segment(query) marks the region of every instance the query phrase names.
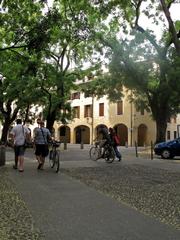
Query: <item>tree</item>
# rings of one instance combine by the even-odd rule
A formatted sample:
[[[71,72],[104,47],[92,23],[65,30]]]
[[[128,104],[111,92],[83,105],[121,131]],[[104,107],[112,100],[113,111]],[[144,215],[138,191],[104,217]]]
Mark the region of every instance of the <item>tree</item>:
[[[34,77],[34,69],[31,61],[30,61],[25,58],[19,57],[16,53],[12,52],[6,52],[0,54],[0,68],[2,72],[0,84],[0,115],[3,125],[1,140],[2,142],[6,142],[9,128],[18,115],[21,109],[21,114],[28,106],[30,107],[32,103],[37,101],[37,95],[36,91],[33,86],[33,81],[29,81]],[[32,93],[33,90],[33,95]]]
[[[53,133],[53,129],[54,121],[60,121],[65,124],[67,120],[71,119],[71,110],[70,105],[68,101],[70,96],[70,92],[73,86],[73,77],[71,80],[70,76],[63,76],[62,78],[61,74],[52,63],[43,63],[41,68],[38,70],[37,81],[36,79],[37,86],[41,92],[41,94],[44,96],[40,99],[39,104],[43,106],[43,116],[47,121],[47,125],[46,127]]]
[[[0,31],[0,51],[8,51],[6,50],[13,51],[18,49],[21,50],[25,50],[31,53],[34,51],[39,52],[46,47],[46,43],[51,39],[51,31],[52,27],[56,24],[57,18],[57,12],[50,9],[45,13],[43,10],[47,1],[42,0],[36,1],[21,0],[9,1],[4,0],[1,4],[0,14],[0,24],[1,22]]]
[[[93,52],[94,40],[92,37],[92,32],[95,22],[93,18],[92,5],[83,2],[65,1],[54,1],[54,11],[56,11],[59,19],[56,26],[54,26],[52,34],[52,39],[47,46],[44,52],[44,58],[45,66],[49,67],[42,75],[41,87],[47,96],[46,100],[47,102],[46,107],[44,110],[47,121],[47,126],[52,132],[53,125],[55,120],[59,120],[63,123],[65,123],[72,117],[70,105],[68,102],[71,90],[75,87],[74,83],[76,79],[83,79],[84,75],[87,70],[83,70],[83,65],[84,61],[91,62],[91,65],[94,64],[91,60]]]
[[[101,10],[102,6],[110,12],[112,9],[117,16],[112,18],[113,26],[111,23],[109,33],[100,38],[105,46],[109,47],[109,51],[107,55],[110,59],[109,69],[111,74],[112,80],[107,82],[112,90],[116,85],[120,87],[123,85],[132,90],[135,101],[142,104],[149,110],[150,110],[153,118],[156,122],[157,131],[156,142],[165,141],[167,123],[168,119],[179,112],[179,104],[180,100],[179,96],[180,84],[179,80],[180,66],[179,47],[180,43],[179,38],[179,29],[180,31],[179,21],[173,22],[169,9],[174,4],[178,2],[173,0],[168,2],[163,1],[157,2],[152,0],[150,1],[142,1],[144,0],[132,1],[110,1],[106,4],[99,6]],[[140,19],[143,14],[147,17],[146,21],[153,21],[160,29],[163,25],[163,31],[160,40],[158,39],[153,31],[149,29],[147,25],[144,28],[140,23]],[[120,32],[115,37],[116,28],[114,31],[114,26],[117,27],[117,24],[121,24],[119,27],[120,30],[124,29],[124,33]],[[165,23],[165,19],[163,13],[168,20],[169,27],[167,28]],[[126,35],[130,32],[129,36]]]
[[[42,12],[45,1],[26,1],[18,0],[15,2],[3,1],[0,22],[1,22],[0,33],[1,40],[0,45],[1,56],[4,58],[4,64],[1,68],[2,75],[6,77],[5,83],[12,84],[12,79],[18,87],[17,95],[14,91],[11,97],[6,89],[2,86],[1,91],[7,98],[1,98],[2,112],[4,112],[5,101],[9,100],[9,107],[15,102],[18,107],[16,114],[19,112],[23,113],[26,108],[29,112],[30,105],[37,102],[43,107],[48,127],[51,131],[55,120],[60,120],[63,122],[71,116],[69,104],[67,100],[70,92],[73,86],[73,81],[77,78],[81,78],[83,74],[81,70],[83,61],[93,62],[90,57],[93,53],[93,38],[91,32],[96,21],[94,16],[95,12],[90,3],[69,1],[54,1],[54,6],[45,13]],[[19,91],[23,91],[21,83],[25,81],[30,88],[25,95],[23,101]],[[9,56],[14,56],[14,58],[20,58],[20,64],[9,61],[5,57],[4,52]],[[17,74],[12,75],[13,71],[6,73],[6,67],[8,70],[8,64],[12,64],[10,68]],[[13,121],[15,115],[12,120],[8,120],[9,124]],[[11,110],[8,115],[12,115]]]
[[[0,110],[3,127],[1,141],[6,142],[8,130],[12,123],[19,114],[27,119],[32,105],[40,102],[41,96],[41,91],[36,87],[35,76],[37,72],[39,62],[42,56],[42,51],[50,40],[51,38],[51,30],[56,23],[56,11],[50,10],[44,14],[43,9],[46,1],[35,1],[17,0],[15,1],[1,1],[0,30],[0,56],[1,60],[0,67],[0,71],[4,80],[0,84],[1,97],[0,100]]]

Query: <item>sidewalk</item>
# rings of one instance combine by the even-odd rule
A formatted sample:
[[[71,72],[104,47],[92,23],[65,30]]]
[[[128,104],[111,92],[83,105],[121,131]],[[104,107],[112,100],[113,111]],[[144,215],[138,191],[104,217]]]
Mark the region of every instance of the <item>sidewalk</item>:
[[[13,153],[7,153],[7,178],[14,183],[23,200],[24,200],[34,220],[34,225],[31,225],[32,230],[36,227],[40,231],[45,240],[107,240],[180,240],[180,231],[176,230],[172,227],[164,224],[152,217],[147,216],[97,191],[81,182],[62,173],[56,174],[46,164],[46,170],[38,172],[36,169],[36,161],[34,157],[30,157],[27,152],[28,157],[25,164],[25,172],[22,173],[12,170],[13,158]],[[77,169],[82,168],[93,169],[102,168],[109,169],[113,166],[118,166],[120,170],[122,166],[130,166],[135,164],[139,164],[143,166],[150,166],[154,168],[158,168],[166,169],[168,164],[172,171],[180,171],[180,163],[164,162],[160,159],[154,160],[150,160],[132,157],[131,154],[125,156],[125,149],[122,149],[123,160],[120,164],[116,162],[107,165],[104,161],[94,162],[90,160],[87,154],[89,146],[82,150],[78,149],[77,146],[72,146],[66,151],[62,151],[61,169]],[[28,238],[18,237],[20,238],[8,238],[11,239],[24,240]]]

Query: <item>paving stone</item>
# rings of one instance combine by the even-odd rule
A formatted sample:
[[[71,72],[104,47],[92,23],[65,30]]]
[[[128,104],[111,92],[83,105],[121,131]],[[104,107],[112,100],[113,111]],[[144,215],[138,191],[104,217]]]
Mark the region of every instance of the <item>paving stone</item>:
[[[157,169],[145,166],[138,165],[134,164],[135,165],[122,165],[118,168],[117,165],[111,165],[111,167],[101,168],[103,167],[61,169],[61,171],[67,174],[72,177],[77,179],[94,188],[99,191],[104,193],[111,197],[132,207],[146,214],[154,217],[158,219],[162,222],[173,226],[178,229],[180,229],[180,204],[179,206],[180,198],[180,173],[171,172],[161,169]]]
[[[5,168],[1,168],[0,171],[0,176],[1,174],[0,181],[0,214],[1,218],[0,225],[0,240],[42,240],[45,238],[42,234],[36,227],[32,217],[25,203],[22,199],[21,195],[17,192],[16,188],[12,182],[8,179],[8,176]]]

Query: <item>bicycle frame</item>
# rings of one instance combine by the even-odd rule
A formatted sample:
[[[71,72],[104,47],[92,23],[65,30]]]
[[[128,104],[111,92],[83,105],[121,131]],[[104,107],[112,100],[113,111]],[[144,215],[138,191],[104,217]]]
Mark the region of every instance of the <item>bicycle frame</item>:
[[[114,161],[115,157],[115,153],[113,148],[110,144],[105,142],[102,145],[100,141],[97,142],[95,142],[94,146],[92,146],[89,152],[90,156],[91,159],[95,161],[101,158],[104,158],[106,162],[110,163]]]
[[[60,146],[60,142],[56,141],[53,141],[50,143],[52,147],[49,153],[49,159],[50,167],[55,169],[56,174],[59,170],[60,164],[60,151],[56,149]]]

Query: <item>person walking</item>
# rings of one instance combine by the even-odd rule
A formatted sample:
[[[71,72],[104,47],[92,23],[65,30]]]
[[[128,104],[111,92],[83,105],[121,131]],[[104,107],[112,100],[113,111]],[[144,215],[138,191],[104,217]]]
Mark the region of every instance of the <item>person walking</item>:
[[[17,119],[16,122],[17,125],[13,127],[11,131],[10,132],[10,136],[12,139],[14,143],[13,143],[15,155],[15,165],[13,165],[13,168],[16,169],[18,168],[20,173],[24,171],[24,161],[25,145],[25,141],[26,139],[30,140],[30,133],[29,129],[25,126],[22,125],[22,121],[21,119]]]
[[[36,121],[37,125],[34,129],[33,132],[33,138],[35,135],[36,129],[40,128],[40,124],[42,120],[40,119],[42,118],[38,118]],[[34,141],[33,142],[33,143],[34,155],[36,151],[36,146]],[[37,161],[38,161],[38,157],[36,156]]]
[[[35,152],[35,154],[39,164],[38,165],[37,169],[39,170],[43,170],[44,165],[45,161],[45,157],[47,156],[49,152],[48,147],[48,141],[51,140],[51,135],[49,129],[45,128],[44,125],[44,121],[42,121],[39,123],[39,127],[35,128],[34,133]]]
[[[121,161],[122,157],[120,151],[118,149],[119,143],[120,145],[119,139],[114,129],[115,128],[109,128],[109,134],[112,144],[113,147],[117,158],[118,158],[119,161]]]

